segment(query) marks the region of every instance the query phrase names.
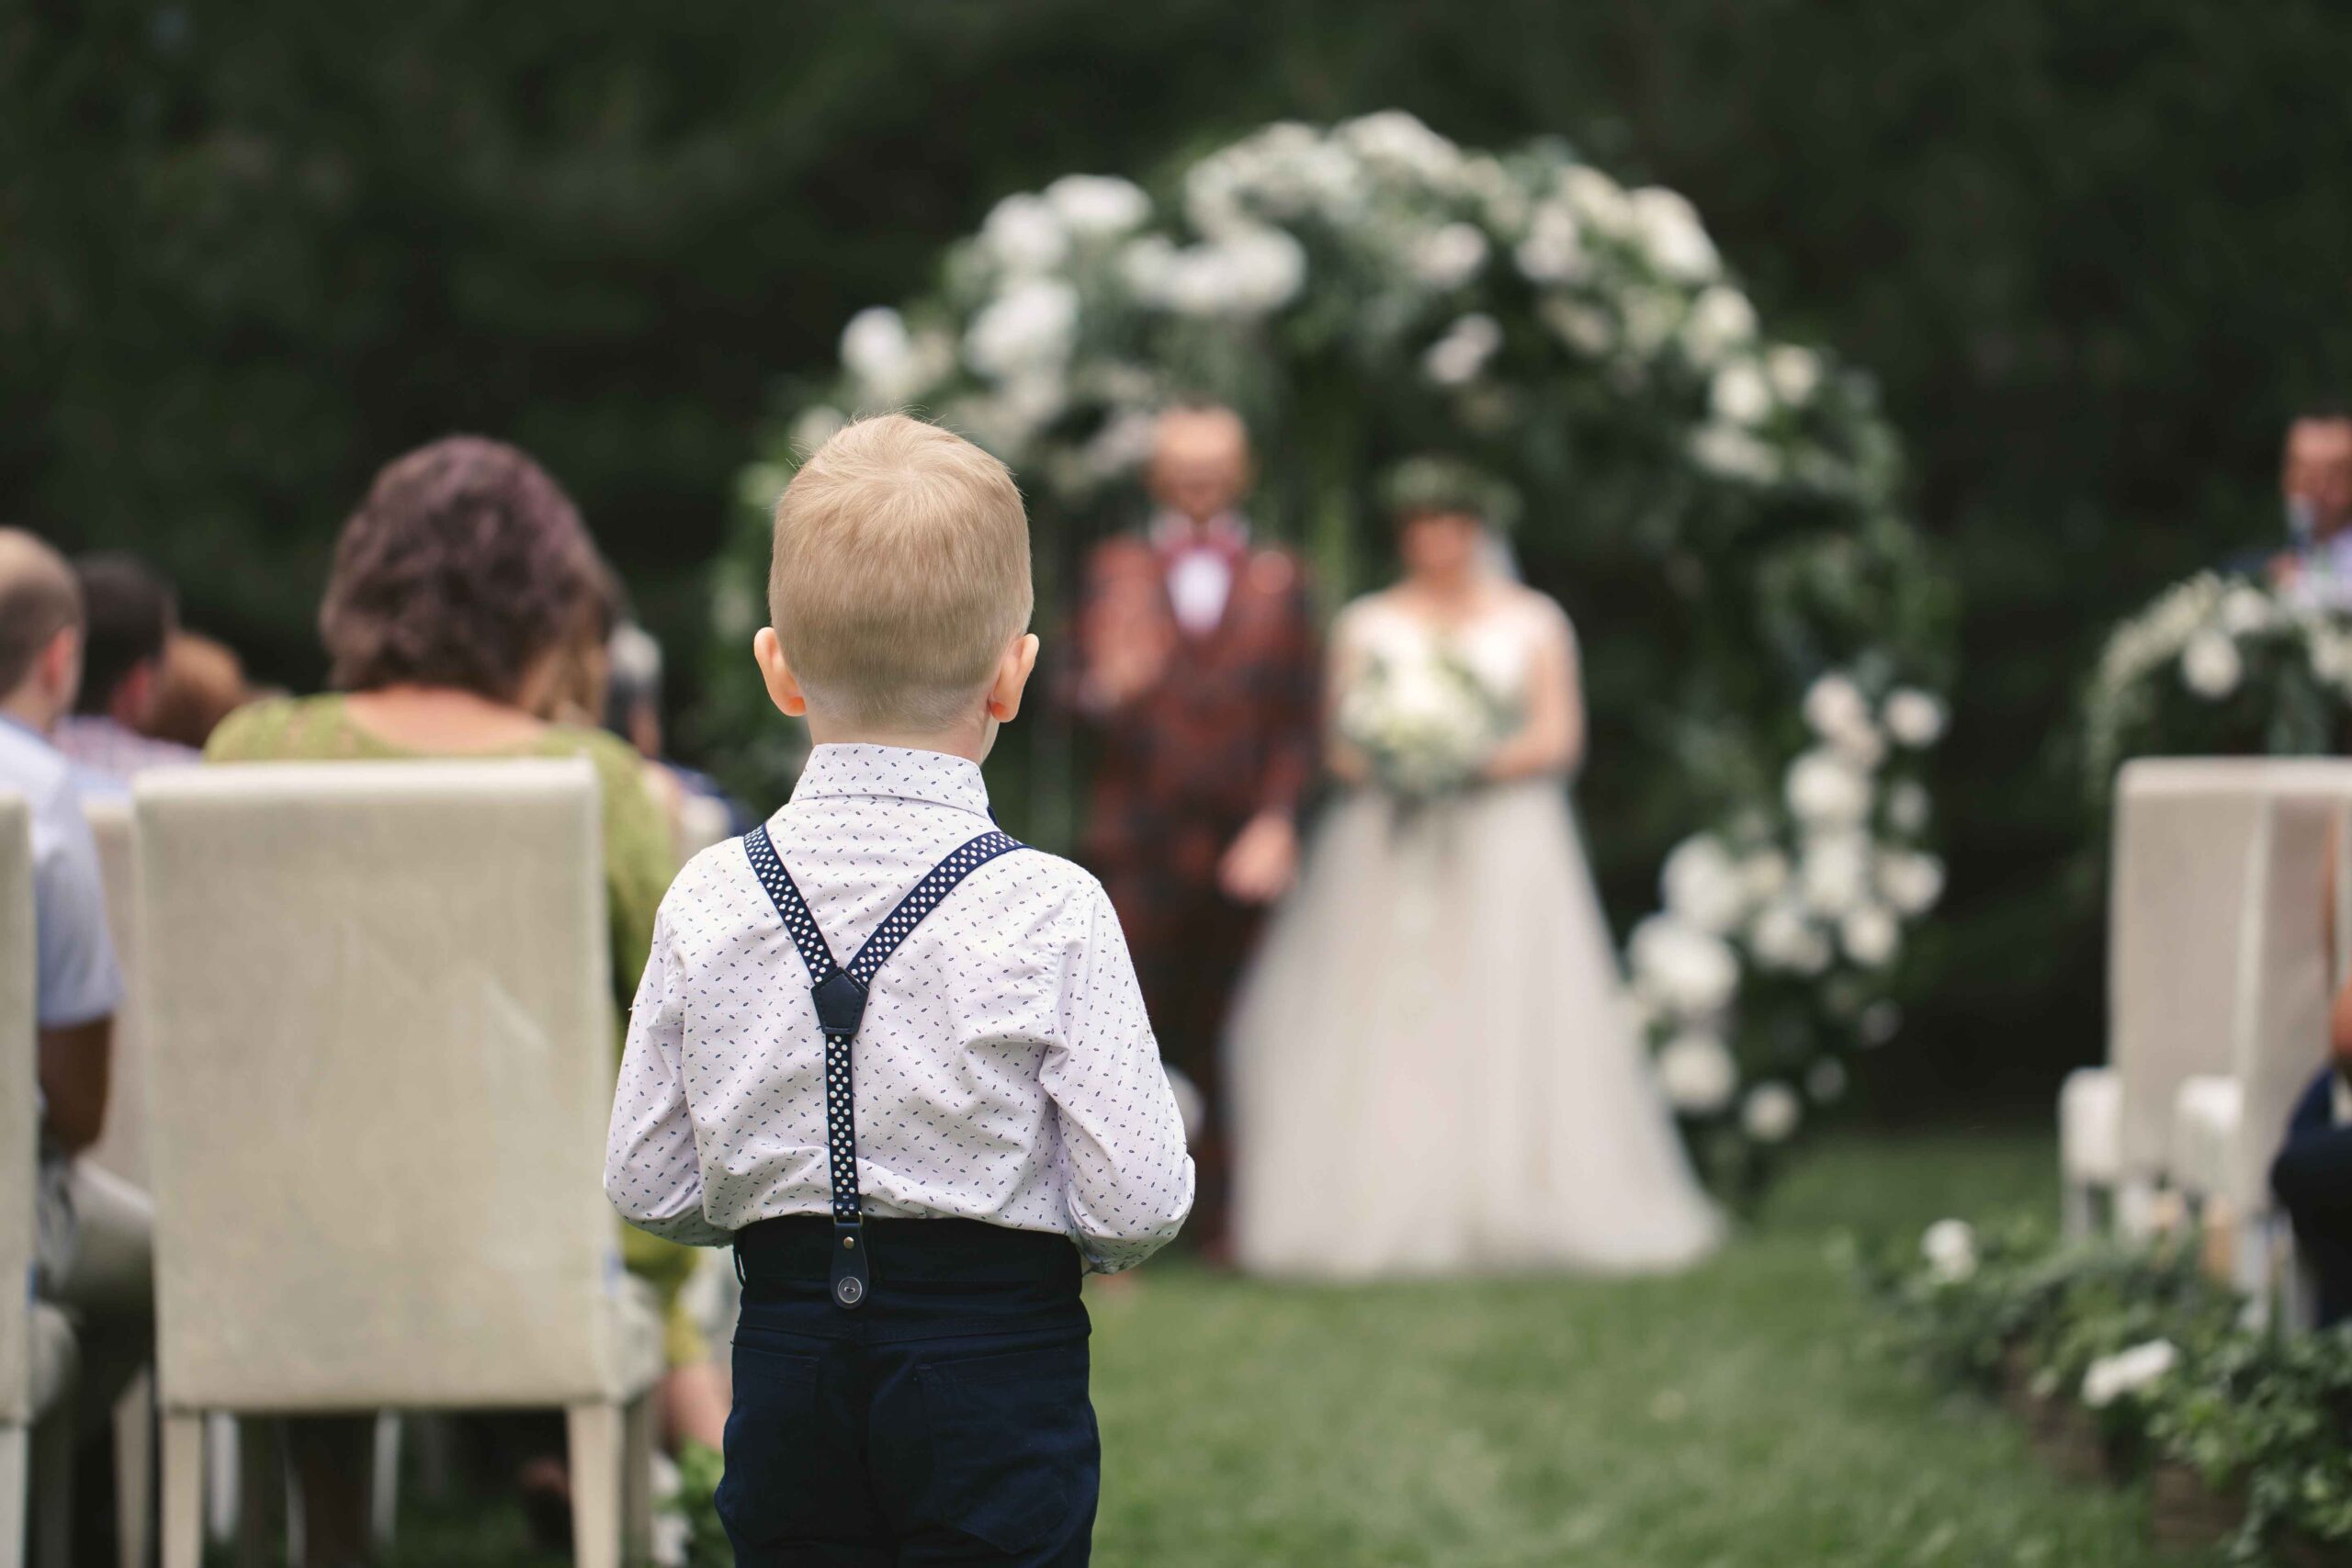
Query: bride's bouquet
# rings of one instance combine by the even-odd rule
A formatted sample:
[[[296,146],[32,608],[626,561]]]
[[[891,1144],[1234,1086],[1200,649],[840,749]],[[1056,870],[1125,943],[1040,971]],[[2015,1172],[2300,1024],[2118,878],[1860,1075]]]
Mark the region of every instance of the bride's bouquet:
[[[1431,800],[1472,784],[1510,730],[1512,716],[1510,705],[1454,649],[1442,647],[1422,658],[1375,657],[1343,694],[1335,719],[1340,737],[1364,754],[1380,786],[1399,796],[1413,801]]]

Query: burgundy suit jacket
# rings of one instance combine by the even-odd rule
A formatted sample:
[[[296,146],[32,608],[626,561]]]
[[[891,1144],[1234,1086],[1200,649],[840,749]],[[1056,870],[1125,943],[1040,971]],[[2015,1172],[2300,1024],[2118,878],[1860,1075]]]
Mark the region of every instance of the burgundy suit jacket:
[[[1168,588],[1169,557],[1141,536],[1120,536],[1097,546],[1088,561],[1079,604],[1074,708],[1101,739],[1084,844],[1086,860],[1107,882],[1140,871],[1195,885],[1212,882],[1222,852],[1245,822],[1263,811],[1295,812],[1317,769],[1320,671],[1311,592],[1299,558],[1280,547],[1248,547],[1238,556],[1220,622],[1203,635],[1187,634],[1177,622]],[[1144,692],[1114,706],[1087,700],[1088,676],[1111,638],[1138,637],[1168,649],[1158,682]]]

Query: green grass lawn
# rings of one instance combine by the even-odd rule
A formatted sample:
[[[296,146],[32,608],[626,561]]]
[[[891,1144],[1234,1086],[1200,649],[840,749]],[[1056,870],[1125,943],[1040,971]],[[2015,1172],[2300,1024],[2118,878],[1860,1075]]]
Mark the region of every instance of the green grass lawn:
[[[1619,1568],[2044,1564],[2058,1568],[2151,1562],[2136,1494],[2057,1483],[2034,1463],[2017,1426],[1986,1405],[1939,1395],[1872,1348],[1878,1323],[1844,1262],[1846,1238],[1912,1230],[1946,1213],[1982,1216],[2053,1202],[2051,1145],[2041,1138],[1943,1135],[1834,1144],[1806,1156],[1756,1223],[1708,1267],[1680,1278],[1637,1281],[1496,1280],[1337,1289],[1236,1282],[1172,1264],[1146,1269],[1132,1288],[1095,1296],[1095,1388],[1106,1459],[1097,1561],[1170,1568],[1592,1565]],[[401,1563],[439,1568],[524,1562],[515,1520],[498,1514],[419,1518],[403,1532]]]

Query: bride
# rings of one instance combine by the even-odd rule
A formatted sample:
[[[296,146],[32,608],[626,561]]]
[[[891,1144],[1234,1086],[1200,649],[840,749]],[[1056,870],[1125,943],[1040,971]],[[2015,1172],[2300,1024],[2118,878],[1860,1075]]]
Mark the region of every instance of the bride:
[[[1555,603],[1506,576],[1487,528],[1510,504],[1499,486],[1444,459],[1422,458],[1403,467],[1390,486],[1405,572],[1399,584],[1351,604],[1335,626],[1330,668],[1330,770],[1345,789],[1318,828],[1299,888],[1277,917],[1236,1013],[1232,1042],[1237,1142],[1236,1258],[1252,1271],[1344,1278],[1553,1268],[1600,1270],[1669,1269],[1707,1254],[1720,1232],[1648,1072],[1567,800],[1566,781],[1583,755],[1584,728],[1574,633]]]

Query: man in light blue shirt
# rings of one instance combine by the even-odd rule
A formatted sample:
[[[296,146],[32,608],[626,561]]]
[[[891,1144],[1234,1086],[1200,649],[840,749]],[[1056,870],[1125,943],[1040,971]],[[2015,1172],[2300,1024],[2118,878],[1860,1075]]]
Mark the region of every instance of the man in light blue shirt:
[[[108,931],[100,866],[70,764],[47,738],[73,705],[81,672],[83,608],[77,582],[62,557],[28,533],[0,527],[0,790],[26,797],[31,819],[37,953],[36,996],[41,1107],[38,1263],[40,1293],[74,1310],[82,1320],[87,1404],[98,1410],[144,1359],[152,1330],[151,1208],[143,1193],[74,1157],[97,1141],[106,1113],[114,1021],[124,989]]]

